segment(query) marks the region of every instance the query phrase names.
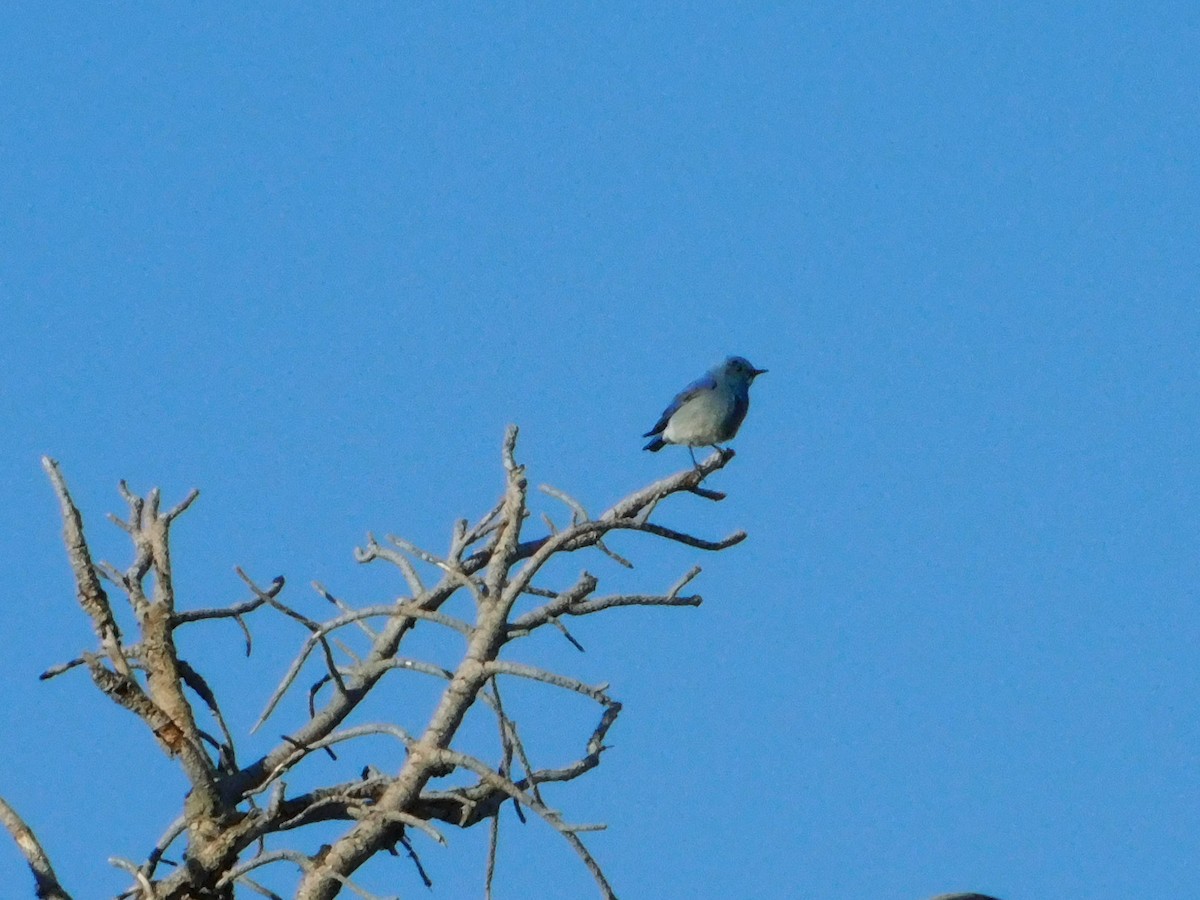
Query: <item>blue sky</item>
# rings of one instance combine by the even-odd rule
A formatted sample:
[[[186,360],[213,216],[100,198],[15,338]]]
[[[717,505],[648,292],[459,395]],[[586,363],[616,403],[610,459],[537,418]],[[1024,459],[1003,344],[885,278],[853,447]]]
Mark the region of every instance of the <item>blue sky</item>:
[[[41,453],[60,458],[99,556],[121,562],[129,555],[104,513],[120,510],[117,482],[203,496],[177,527],[176,568],[186,606],[245,598],[232,567],[290,578],[289,598],[316,615],[315,578],[356,603],[380,602],[404,590],[391,572],[356,566],[350,553],[369,529],[444,548],[454,519],[483,513],[502,490],[499,449],[505,424],[517,422],[531,481],[566,488],[594,510],[687,462],[683,451],[642,454],[640,438],[678,387],[730,352],[765,367],[733,463],[714,480],[727,502],[678,501],[663,518],[714,537],[744,527],[750,540],[717,557],[628,537],[616,546],[640,565],[632,576],[588,558],[603,585],[660,589],[700,561],[699,610],[618,611],[577,625],[586,656],[551,640],[530,645],[524,659],[610,684],[626,706],[601,769],[553,796],[570,819],[610,824],[588,842],[624,897],[914,900],[955,888],[1021,900],[1194,896],[1200,888],[1199,590],[1197,345],[1200,340],[1200,15],[1192,4],[923,4],[919,8],[845,3],[224,5],[201,8],[25,4],[10,10],[1,42],[0,423],[8,635],[0,662],[0,790],[33,824],[77,898],[113,895],[127,884],[106,857],[142,857],[178,810],[184,783],[132,717],[107,703],[78,672],[43,685],[36,673],[90,645],[90,629],[76,606]],[[223,689],[235,729],[248,728],[303,635],[265,619],[250,661],[232,627],[192,631],[184,652]],[[497,897],[592,897],[590,877],[555,835],[508,819],[503,830]],[[486,834],[479,828],[422,851],[438,897],[481,897]],[[535,691],[521,696],[532,731],[594,713]],[[366,872],[365,886],[409,897],[425,893],[403,859]],[[25,885],[22,860],[1,840],[0,884]],[[426,685],[394,698],[406,714],[428,702]],[[242,755],[289,728],[291,706]],[[395,748],[379,745],[376,763],[398,765]],[[574,748],[544,737],[547,758]]]

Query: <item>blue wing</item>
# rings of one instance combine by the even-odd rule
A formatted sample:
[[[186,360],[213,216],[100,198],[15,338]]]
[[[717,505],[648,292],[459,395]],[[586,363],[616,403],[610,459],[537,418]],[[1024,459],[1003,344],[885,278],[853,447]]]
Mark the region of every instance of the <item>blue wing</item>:
[[[679,409],[682,405],[701,392],[716,390],[716,380],[711,372],[706,374],[684,388],[664,411],[658,421],[652,429],[644,434],[643,438],[661,434],[666,427],[670,419]]]

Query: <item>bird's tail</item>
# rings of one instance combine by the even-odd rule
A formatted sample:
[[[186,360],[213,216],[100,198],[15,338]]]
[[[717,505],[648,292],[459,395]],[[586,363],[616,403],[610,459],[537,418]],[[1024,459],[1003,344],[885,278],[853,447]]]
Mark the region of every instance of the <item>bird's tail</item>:
[[[643,449],[653,452],[659,451],[666,443],[660,436],[656,436],[649,442],[645,445]]]

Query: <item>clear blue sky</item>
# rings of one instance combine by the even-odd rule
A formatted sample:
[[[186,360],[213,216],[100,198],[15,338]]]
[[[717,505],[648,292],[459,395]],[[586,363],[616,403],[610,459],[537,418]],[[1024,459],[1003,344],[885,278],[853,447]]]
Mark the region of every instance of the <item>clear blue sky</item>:
[[[290,578],[289,598],[316,615],[315,578],[357,603],[380,602],[403,590],[392,572],[356,567],[350,552],[369,529],[444,548],[453,519],[486,511],[501,490],[499,447],[505,423],[517,422],[531,479],[568,489],[594,510],[687,462],[683,451],[643,454],[640,437],[676,389],[730,352],[765,367],[733,464],[714,479],[727,502],[678,501],[663,517],[713,536],[744,527],[748,542],[711,558],[629,537],[616,546],[641,564],[632,579],[601,559],[580,560],[610,585],[661,589],[699,560],[700,610],[618,611],[577,625],[587,655],[547,640],[516,656],[601,682],[627,704],[602,768],[552,797],[572,820],[609,822],[589,843],[624,897],[909,900],[961,888],[1018,900],[1200,896],[1200,564],[1197,346],[1200,341],[1200,14],[1194,4],[836,4],[228,4],[199,7],[28,3],[9,10],[0,43],[0,327],[0,542],[6,550],[5,651],[0,656],[0,790],[30,819],[79,899],[115,894],[128,883],[105,858],[143,856],[179,808],[183,783],[132,716],[110,705],[79,672],[43,685],[35,675],[92,643],[74,597],[41,453],[60,458],[100,556],[124,563],[129,553],[103,514],[121,510],[116,481],[203,496],[178,527],[177,566],[184,605],[245,599],[232,567]],[[251,661],[229,625],[190,632],[184,652],[224,690],[235,729],[249,727],[302,634],[264,619]],[[506,818],[497,897],[593,897],[590,879],[560,839]],[[481,897],[485,832],[480,828],[422,852],[441,898]],[[411,898],[425,894],[403,858],[372,871],[365,885]],[[527,730],[594,712],[530,692]],[[28,876],[7,838],[0,840],[0,885],[18,897]],[[245,757],[297,721],[292,706],[241,750]],[[395,747],[379,745],[377,763],[398,765]],[[575,748],[546,741],[545,761]]]

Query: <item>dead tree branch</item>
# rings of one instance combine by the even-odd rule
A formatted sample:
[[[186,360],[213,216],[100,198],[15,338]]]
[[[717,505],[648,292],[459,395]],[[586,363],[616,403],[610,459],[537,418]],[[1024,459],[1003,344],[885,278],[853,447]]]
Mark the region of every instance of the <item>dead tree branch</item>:
[[[130,516],[113,520],[129,535],[134,559],[125,569],[94,564],[78,511],[56,462],[43,460],[62,511],[65,543],[80,606],[92,623],[99,648],[46,671],[44,679],[84,665],[102,694],[140,718],[165,752],[176,759],[191,786],[181,813],[141,864],[113,860],[137,879],[133,892],[155,900],[231,900],[237,884],[274,897],[248,875],[260,867],[287,861],[298,868],[297,900],[329,900],[344,890],[368,896],[351,881],[359,867],[378,854],[406,851],[425,885],[431,880],[408,838],[413,829],[444,845],[439,825],[466,828],[487,821],[492,830],[484,891],[492,890],[500,811],[506,803],[534,812],[559,832],[591,873],[603,898],[615,897],[612,886],[579,835],[604,826],[572,824],[548,804],[542,786],[574,780],[598,766],[621,707],[607,687],[500,655],[503,648],[547,625],[557,626],[578,649],[584,649],[559,620],[631,606],[698,606],[702,600],[680,592],[700,571],[696,566],[665,592],[594,596],[600,579],[585,570],[572,585],[555,586],[550,561],[591,547],[627,568],[633,564],[605,544],[610,534],[628,531],[706,551],[722,551],[746,538],[742,531],[714,540],[649,521],[663,501],[681,492],[717,501],[724,496],[701,485],[734,457],[731,451],[718,451],[698,465],[636,490],[596,517],[567,492],[543,486],[542,491],[569,509],[570,523],[531,537],[525,532],[538,513],[531,511],[526,471],[515,459],[517,430],[511,427],[503,443],[504,492],[498,503],[472,525],[462,518],[453,524],[448,554],[439,556],[391,534],[382,545],[371,535],[354,556],[362,563],[383,562],[395,567],[407,594],[389,602],[353,605],[314,583],[319,596],[336,609],[332,618],[313,618],[283,601],[284,578],[262,585],[240,569],[236,570],[253,596],[225,607],[181,608],[172,575],[169,531],[197,494],[162,513],[157,489],[141,497],[120,484]],[[259,758],[242,765],[213,684],[178,653],[175,629],[232,618],[244,632],[247,655],[253,647],[249,622],[268,610],[300,624],[308,632],[265,706],[257,728],[274,715],[299,682],[308,685],[308,713]],[[532,727],[501,700],[500,680],[516,678],[596,702],[602,710],[576,759],[536,769],[521,736]],[[431,715],[415,729],[392,722],[361,722],[360,705],[382,681],[405,669],[435,677],[442,685]],[[358,776],[301,793],[290,793],[287,784],[315,753],[383,737],[393,739],[381,768],[370,766]],[[465,644],[457,663],[447,667],[400,651],[416,627],[452,630]],[[461,726],[476,709],[492,712],[500,742],[493,762],[455,747]],[[345,831],[312,855],[285,846],[267,849],[266,839],[331,821],[344,823]],[[4,816],[33,870],[49,897],[65,898],[39,846]],[[159,879],[159,862],[175,842],[183,842],[180,865]],[[441,608],[455,595],[470,597],[474,615],[452,616]],[[119,611],[101,585],[100,571],[127,597],[128,610]],[[456,773],[467,778],[461,786],[435,790],[430,781]],[[137,641],[126,641],[117,622],[130,616]],[[214,737],[200,727],[197,715],[211,717]],[[518,602],[531,598],[539,605],[514,615]],[[355,642],[341,640],[350,625],[358,629]]]
[[[71,900],[70,896],[60,884],[49,859],[33,832],[20,816],[4,799],[0,796],[0,821],[9,832],[27,862],[35,881],[35,895],[40,900]]]

